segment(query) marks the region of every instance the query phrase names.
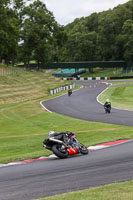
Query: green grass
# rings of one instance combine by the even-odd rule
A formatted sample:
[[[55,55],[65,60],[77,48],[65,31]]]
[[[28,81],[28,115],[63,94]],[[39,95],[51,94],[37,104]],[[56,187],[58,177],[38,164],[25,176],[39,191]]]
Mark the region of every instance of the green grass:
[[[92,122],[75,119],[54,113],[48,113],[40,106],[40,101],[59,95],[57,94],[53,96],[49,94],[48,89],[53,89],[64,85],[71,84],[71,82],[66,82],[52,76],[51,77],[52,71],[36,72],[20,71],[16,74],[3,76],[0,77],[0,163],[4,163],[32,158],[36,158],[49,155],[52,152],[43,149],[42,144],[43,140],[47,137],[47,132],[51,130],[60,131],[69,130],[75,132],[79,141],[87,146],[122,139],[133,139],[133,128],[123,126]],[[95,188],[83,191],[75,192],[48,198],[46,199],[63,199],[72,200],[79,199],[104,200],[102,199],[111,200],[118,200],[133,199],[133,194],[132,190],[133,182],[129,182],[125,183],[108,185],[103,187]],[[109,97],[114,102],[118,103],[118,98],[122,95],[121,103],[123,104],[127,100],[126,104],[130,104],[130,109],[132,106],[132,87],[124,86],[126,89],[118,89],[114,87],[114,91],[111,91],[111,96],[109,96],[110,92],[109,90],[99,99],[104,100],[105,96]],[[59,94],[65,93],[64,91]],[[80,86],[76,86],[77,89]]]
[[[58,95],[50,95],[48,91],[49,89],[53,89],[62,86],[71,84],[71,82],[67,82],[60,79],[52,76],[52,71],[46,70],[43,72],[30,72],[22,70],[18,74],[2,76],[0,78],[0,163],[4,163],[15,160],[21,160],[25,158],[37,157],[43,154],[42,143],[44,136],[52,127],[53,122],[50,120],[51,116],[41,108],[40,101]],[[10,69],[6,66],[4,69],[5,73]],[[44,134],[42,137],[37,135]],[[43,155],[48,154],[46,151]],[[51,121],[47,123],[47,119]],[[60,94],[66,93],[65,91]],[[37,136],[34,136],[35,133]]]
[[[43,149],[42,144],[43,141],[47,136],[48,131],[52,130],[59,131],[63,131],[67,130],[75,132],[79,141],[83,143],[87,146],[120,139],[124,139],[133,138],[133,127],[128,127],[101,123],[91,122],[70,118],[65,116],[54,113],[49,113],[44,110],[43,109],[40,104],[40,101],[59,95],[60,94],[52,95],[48,94],[48,88],[53,88],[68,84],[70,83],[51,76],[52,71],[38,72],[32,72],[24,71],[20,73],[15,75],[8,75],[0,78],[0,163],[4,163],[31,158],[36,158],[42,156],[46,156],[52,153]],[[66,91],[59,93],[62,94],[66,92]]]
[[[51,154],[50,151],[43,150],[42,145],[43,140],[47,137],[47,133],[51,130],[60,131],[69,130],[75,132],[79,141],[83,143],[87,146],[115,140],[133,138],[133,127],[128,127],[101,123],[91,122],[70,118],[59,114],[45,112],[40,105],[38,100],[23,102],[11,105],[7,105],[0,109],[1,113],[0,124],[1,124],[0,135],[0,163],[4,163],[12,161],[21,160],[29,158],[37,158],[37,157]]]
[[[43,73],[41,72],[32,72],[24,71],[25,70],[21,71],[17,74],[11,75],[2,76],[0,79],[0,104],[12,103],[17,102],[21,102],[36,99],[44,97],[49,96],[49,90],[52,89],[58,88],[58,87],[72,84],[72,82],[60,80],[60,79],[51,75],[53,73],[47,73],[47,71]]]
[[[54,113],[50,113],[43,111],[39,104],[34,103],[31,107],[30,103],[22,104],[12,108],[10,106],[10,110],[4,110],[1,116],[0,122],[1,126],[0,133],[0,163],[4,163],[12,161],[21,160],[29,158],[36,158],[40,156],[49,155],[52,153],[49,151],[43,150],[42,145],[43,140],[47,137],[47,133],[51,130],[60,131],[69,130],[75,132],[79,141],[83,143],[87,146],[115,140],[133,138],[133,132],[131,127],[124,127],[117,125],[112,125],[101,123],[89,122],[81,120],[71,118]]]
[[[86,73],[81,74],[81,77],[113,77],[118,76],[116,77],[129,76],[133,76],[133,72],[124,73],[122,72],[122,68],[104,68],[104,69],[98,67],[96,68],[93,69],[93,72],[90,73],[87,69]]]
[[[77,200],[77,199],[80,200],[132,200],[133,198],[133,181],[128,181],[130,182],[116,183],[104,186],[93,188],[88,189],[75,192],[71,192],[66,194],[56,195],[51,197],[40,199],[41,200]]]
[[[114,84],[110,87],[103,93],[99,96],[99,102],[100,100],[103,104],[105,101],[105,100],[109,98],[112,103],[112,107],[116,107],[117,108],[133,110],[133,85],[128,85],[126,84],[128,83],[121,83],[126,85],[123,86],[120,86],[120,82],[119,84],[117,83],[112,83]],[[133,82],[131,83],[133,84]]]

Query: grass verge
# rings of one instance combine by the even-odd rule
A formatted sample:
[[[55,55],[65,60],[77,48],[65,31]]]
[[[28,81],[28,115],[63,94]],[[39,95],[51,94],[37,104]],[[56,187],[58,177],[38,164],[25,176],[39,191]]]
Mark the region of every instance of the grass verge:
[[[89,122],[81,120],[71,118],[54,113],[50,113],[43,111],[41,107],[39,107],[39,102],[34,102],[34,104],[19,104],[15,107],[3,111],[2,116],[3,116],[0,120],[1,127],[0,132],[0,163],[6,163],[11,161],[22,160],[28,158],[36,158],[42,156],[50,155],[52,153],[49,151],[43,150],[42,144],[43,140],[47,137],[47,132],[51,130],[60,131],[70,130],[76,133],[78,140],[87,146],[115,140],[133,138],[133,128],[129,127],[100,123],[93,122]]]
[[[81,74],[81,77],[116,77],[129,76],[133,76],[133,70],[132,72],[124,73],[123,74],[123,69],[121,68],[106,68],[102,69],[102,68],[97,67],[92,69],[94,70],[92,72],[88,72],[90,71],[86,69],[86,73]]]
[[[133,181],[127,181],[129,182],[117,183],[108,185],[94,188],[90,188],[90,189],[83,190],[76,192],[71,192],[66,194],[56,195],[51,197],[40,199],[41,200],[75,200],[79,199],[77,200],[132,200],[133,198],[133,189],[132,191],[133,185]]]
[[[114,84],[105,91],[105,92],[100,95],[98,99],[103,103],[105,102],[105,100],[109,98],[112,103],[112,107],[121,108],[119,109],[124,109],[133,110],[133,85],[127,85],[131,83],[126,84],[128,83],[112,83]],[[120,85],[121,84],[123,85]]]

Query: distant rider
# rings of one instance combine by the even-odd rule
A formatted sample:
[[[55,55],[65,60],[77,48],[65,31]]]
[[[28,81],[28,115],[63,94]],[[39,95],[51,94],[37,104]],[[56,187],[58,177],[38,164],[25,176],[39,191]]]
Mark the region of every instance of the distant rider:
[[[69,97],[72,93],[72,89],[69,89],[68,91],[68,95]]]
[[[106,99],[106,102],[104,104],[104,108],[110,108],[111,110],[111,103],[109,99]]]

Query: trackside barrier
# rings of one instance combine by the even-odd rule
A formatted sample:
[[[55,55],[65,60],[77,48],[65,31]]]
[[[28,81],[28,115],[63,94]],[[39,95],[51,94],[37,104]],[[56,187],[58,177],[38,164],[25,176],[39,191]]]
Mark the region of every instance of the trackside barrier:
[[[106,77],[86,77],[88,78],[84,77],[76,78],[72,77],[68,77],[66,78],[66,77],[61,79],[66,80],[83,80],[81,81],[86,80],[107,80],[110,78]]]
[[[51,95],[58,93],[62,91],[75,88],[75,84],[73,84],[71,85],[65,86],[51,90],[49,91]]]
[[[85,77],[75,78],[71,77],[63,78],[63,80],[83,80],[81,81],[86,80],[109,80],[122,79],[133,79],[133,76],[123,76],[121,77]]]

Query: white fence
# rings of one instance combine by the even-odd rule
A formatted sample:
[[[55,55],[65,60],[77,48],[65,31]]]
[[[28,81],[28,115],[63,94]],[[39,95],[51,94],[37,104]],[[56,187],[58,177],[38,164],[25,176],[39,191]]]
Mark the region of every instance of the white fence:
[[[75,84],[70,85],[66,86],[65,86],[51,90],[50,91],[51,96],[52,95],[60,92],[66,90],[75,88]]]

